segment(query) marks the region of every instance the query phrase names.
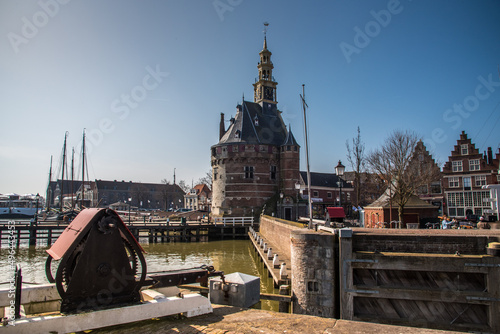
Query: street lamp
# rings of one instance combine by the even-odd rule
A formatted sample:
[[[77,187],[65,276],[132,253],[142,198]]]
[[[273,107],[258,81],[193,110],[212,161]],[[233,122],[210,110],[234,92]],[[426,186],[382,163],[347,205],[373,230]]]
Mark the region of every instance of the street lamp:
[[[284,195],[281,191],[280,193],[280,209],[278,218],[282,218],[283,203],[283,199]]]
[[[299,201],[298,197],[301,186],[298,180],[295,184],[295,188],[297,192],[296,201],[296,220],[297,222],[299,217],[298,212],[298,199]]]
[[[128,222],[130,226],[131,223],[131,204],[132,198],[128,198],[129,212],[129,220]]]
[[[38,214],[39,202],[40,196],[38,192],[35,197],[36,201],[36,207],[35,218],[35,222],[34,223],[36,227],[38,223]]]
[[[342,182],[343,182],[341,177],[344,175],[345,167],[345,165],[344,167],[339,159],[338,165],[335,168],[336,174],[338,178],[337,185],[338,185],[340,189],[339,198],[339,206],[342,206]]]

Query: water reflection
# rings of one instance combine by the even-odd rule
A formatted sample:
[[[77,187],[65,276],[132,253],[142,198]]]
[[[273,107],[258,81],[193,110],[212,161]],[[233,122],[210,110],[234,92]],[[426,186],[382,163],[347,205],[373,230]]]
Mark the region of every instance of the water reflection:
[[[274,289],[273,280],[269,278],[263,264],[256,254],[250,240],[225,240],[218,241],[183,243],[160,243],[154,244],[140,243],[144,249],[148,272],[174,270],[198,267],[205,264],[214,266],[216,270],[220,270],[227,274],[238,272],[261,277],[261,293],[279,293]],[[23,282],[48,283],[45,273],[45,261],[47,257],[46,250],[51,247],[41,245],[33,246],[22,245],[15,251],[15,263],[21,265],[23,273]],[[3,246],[0,250],[0,282],[7,282],[12,274],[8,258],[9,250]],[[262,301],[259,308],[278,311],[278,302]]]

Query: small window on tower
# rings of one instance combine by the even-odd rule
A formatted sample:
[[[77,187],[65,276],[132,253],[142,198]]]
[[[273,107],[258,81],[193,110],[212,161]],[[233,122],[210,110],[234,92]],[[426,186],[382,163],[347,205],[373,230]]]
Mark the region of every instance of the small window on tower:
[[[245,175],[245,179],[253,179],[254,167],[252,166],[246,166],[244,167]]]
[[[254,120],[254,124],[255,126],[259,126],[259,120],[257,116],[255,116]]]
[[[274,180],[276,179],[277,167],[275,166],[270,166],[270,177],[273,181]]]

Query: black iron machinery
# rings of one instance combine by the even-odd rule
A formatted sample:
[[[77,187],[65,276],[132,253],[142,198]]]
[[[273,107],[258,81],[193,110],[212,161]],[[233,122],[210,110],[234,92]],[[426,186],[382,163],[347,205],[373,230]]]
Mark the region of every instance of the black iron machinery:
[[[198,283],[203,286],[207,286],[208,276],[223,276],[223,272],[218,272],[208,266],[171,272],[160,272],[147,274],[147,267],[142,248],[130,231],[115,211],[108,209],[85,209],[71,222],[48,251],[49,255],[46,262],[46,274],[49,282],[54,283],[61,297],[61,313],[77,313],[83,311],[140,303],[141,299],[140,289],[144,287],[151,287],[156,288],[183,284]],[[60,261],[54,277],[52,269],[52,260]]]

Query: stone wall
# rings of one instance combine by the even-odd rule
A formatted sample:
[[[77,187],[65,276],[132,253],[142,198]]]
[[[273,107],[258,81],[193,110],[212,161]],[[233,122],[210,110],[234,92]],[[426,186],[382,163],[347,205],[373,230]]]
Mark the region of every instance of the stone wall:
[[[332,234],[318,234],[313,231],[301,229],[303,230],[295,230],[291,232],[291,247],[292,283],[293,313],[300,314],[305,314],[330,318],[337,317],[338,312],[336,300],[338,300],[336,291],[338,270],[337,269],[337,261],[338,255],[335,249],[335,236]]]
[[[265,239],[269,240],[273,247],[277,248],[277,252],[276,250],[275,253],[283,253],[285,258],[291,258],[291,238],[290,236],[292,231],[302,229],[301,224],[290,222],[276,218],[268,216],[261,216],[260,220],[260,224],[259,231]]]

